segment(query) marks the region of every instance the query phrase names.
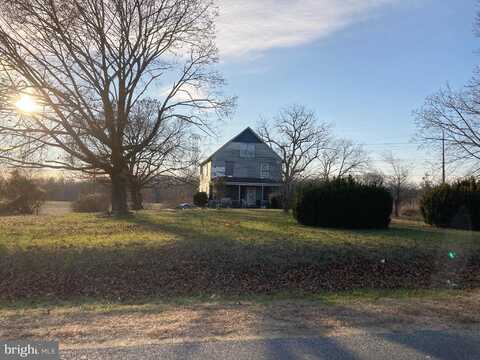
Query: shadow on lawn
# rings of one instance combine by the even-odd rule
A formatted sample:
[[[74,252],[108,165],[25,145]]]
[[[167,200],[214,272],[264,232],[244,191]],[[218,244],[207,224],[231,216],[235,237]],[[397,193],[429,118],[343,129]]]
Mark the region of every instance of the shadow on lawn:
[[[480,344],[478,336],[474,336],[467,331],[457,330],[460,328],[466,330],[458,321],[459,309],[455,308],[451,309],[448,314],[443,313],[435,318],[453,330],[430,330],[430,326],[417,323],[414,316],[402,317],[402,311],[380,312],[356,306],[345,307],[341,306],[323,307],[315,310],[315,305],[310,305],[304,308],[300,305],[295,313],[278,311],[273,304],[262,313],[263,321],[259,326],[259,332],[270,332],[277,327],[280,320],[300,329],[312,338],[297,340],[280,340],[270,341],[271,345],[266,347],[266,359],[287,358],[297,358],[307,355],[315,356],[319,359],[383,359],[393,352],[406,358],[415,358],[422,359],[426,356],[441,360],[473,359],[480,356]],[[335,326],[330,327],[322,323],[323,319],[330,319],[335,324],[341,324],[343,331],[338,334]],[[340,335],[347,333],[347,337],[332,337],[332,335]],[[480,321],[476,315],[476,325]],[[288,331],[294,336],[296,332]]]
[[[46,248],[8,251],[0,254],[0,298],[11,299],[50,296],[65,298],[79,297],[136,298],[155,296],[186,296],[208,294],[242,295],[247,294],[268,294],[280,291],[298,291],[310,293],[326,290],[343,290],[367,288],[423,288],[445,285],[445,279],[452,279],[455,283],[467,286],[480,283],[480,251],[475,252],[446,263],[441,255],[421,248],[390,245],[376,248],[353,243],[320,243],[290,240],[275,241],[279,231],[255,229],[255,236],[269,241],[239,241],[231,233],[211,232],[207,228],[195,230],[196,223],[187,218],[178,217],[174,220],[189,222],[180,226],[175,222],[158,222],[148,216],[139,216],[120,220],[135,224],[144,229],[175,235],[175,241],[123,247],[69,248]],[[205,214],[198,212],[187,216],[195,216],[200,221]]]
[[[304,358],[327,359],[384,359],[394,354],[411,359],[423,359],[430,356],[440,360],[475,359],[480,353],[480,344],[477,337],[471,335],[466,331],[457,331],[455,320],[451,323],[453,331],[445,330],[424,330],[430,327],[408,322],[406,318],[399,317],[394,311],[389,312],[371,311],[357,307],[329,306],[301,301],[297,303],[289,302],[272,303],[264,306],[245,308],[241,306],[228,305],[217,307],[202,305],[189,309],[195,312],[193,316],[182,317],[181,326],[172,332],[168,332],[168,319],[158,319],[153,329],[146,334],[151,340],[165,340],[171,337],[200,340],[233,335],[241,340],[243,335],[267,339],[229,342],[217,341],[212,349],[207,343],[193,342],[185,344],[162,346],[157,357],[167,357],[173,359],[187,358],[194,354],[200,358],[216,359],[225,358],[225,354],[235,354],[236,359],[248,359],[253,357],[264,359],[289,359]],[[160,347],[136,346],[122,349],[123,354],[136,359],[140,351],[144,354],[158,352]],[[115,335],[125,336],[125,323],[121,328],[116,330]],[[450,316],[454,319],[459,309],[451,309]],[[448,321],[448,317],[442,313],[443,321]],[[115,349],[108,349],[108,354],[112,355]],[[235,320],[238,315],[240,321],[231,320],[231,315]]]
[[[422,245],[391,244],[373,248],[353,241],[340,244],[289,240],[276,241],[282,230],[254,229],[257,237],[271,240],[258,243],[240,240],[230,233],[212,232],[207,228],[195,228],[191,216],[199,223],[208,216],[217,215],[220,220],[230,220],[227,213],[208,214],[199,212],[178,217],[178,221],[187,222],[181,226],[176,222],[159,222],[146,214],[121,220],[134,224],[143,229],[175,235],[175,241],[157,244],[126,247],[41,249],[2,251],[0,255],[0,298],[11,300],[42,297],[71,299],[77,297],[107,298],[120,302],[127,299],[164,298],[177,296],[271,294],[282,292],[316,293],[327,290],[342,290],[366,288],[425,288],[445,285],[445,279],[462,286],[480,286],[480,250],[476,249],[454,259],[448,260],[443,248],[433,251]],[[360,348],[353,348],[327,336],[336,329],[328,325],[309,322],[307,314],[289,311],[281,313],[267,306],[256,314],[263,321],[256,325],[258,333],[281,331],[281,323],[294,323],[299,332],[317,336],[321,342],[312,339],[295,341],[269,340],[261,344],[266,358],[297,357],[307,354],[316,358],[336,358],[348,359],[369,358]],[[408,334],[386,332],[373,335],[381,342],[397,345],[397,351],[414,351],[433,356],[441,360],[466,358],[480,352],[477,340],[464,335],[454,335],[445,331],[416,331]],[[384,324],[399,323],[394,315],[333,306],[328,316],[353,328],[367,329]],[[438,234],[437,230],[427,228],[419,230],[406,227],[396,227],[392,230],[370,231],[356,231],[340,230],[344,234],[381,237],[392,231],[397,238],[425,240]],[[203,334],[206,324],[213,324],[210,328],[212,336],[228,332],[210,311],[201,311],[185,327],[196,333]],[[285,227],[283,222],[274,220],[266,213],[242,214],[242,221],[231,221],[236,226],[242,226],[243,222],[262,221]],[[87,325],[96,316],[83,314],[74,321],[80,325]],[[73,320],[66,317],[57,325],[62,326]],[[191,352],[197,351],[197,347],[191,346]]]

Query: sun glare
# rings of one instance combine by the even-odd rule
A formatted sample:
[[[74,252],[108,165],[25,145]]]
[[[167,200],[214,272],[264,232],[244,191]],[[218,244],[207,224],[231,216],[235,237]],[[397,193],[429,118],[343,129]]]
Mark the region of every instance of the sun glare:
[[[37,111],[39,106],[38,105],[34,98],[32,98],[32,96],[26,94],[22,94],[20,98],[15,104],[16,108],[22,112],[27,113],[33,113]]]

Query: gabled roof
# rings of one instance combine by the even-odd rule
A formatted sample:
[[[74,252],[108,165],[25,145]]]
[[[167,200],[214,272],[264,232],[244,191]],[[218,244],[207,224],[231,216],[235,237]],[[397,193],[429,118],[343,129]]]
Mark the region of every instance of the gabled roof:
[[[263,139],[262,139],[249,127],[247,127],[247,128],[229,142],[233,142],[252,143],[264,143]]]
[[[227,145],[232,142],[251,143],[263,143],[268,146],[258,134],[254,130],[249,127],[247,128],[230,140],[228,141],[206,159],[199,165],[203,165],[208,162],[220,151]],[[272,152],[281,160],[280,156],[272,149]]]

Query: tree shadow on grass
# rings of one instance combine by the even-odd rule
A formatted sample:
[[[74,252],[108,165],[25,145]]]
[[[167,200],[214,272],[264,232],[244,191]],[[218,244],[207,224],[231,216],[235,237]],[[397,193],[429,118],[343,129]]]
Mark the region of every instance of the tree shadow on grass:
[[[423,359],[427,356],[441,360],[459,360],[480,358],[480,335],[471,329],[478,329],[479,319],[475,314],[476,320],[466,326],[458,316],[459,309],[454,306],[447,308],[450,312],[435,316],[433,311],[426,318],[449,326],[447,330],[433,329],[439,325],[427,325],[417,321],[418,317],[412,314],[408,315],[401,310],[387,309],[390,311],[373,310],[369,307],[364,307],[353,304],[351,306],[337,305],[322,306],[317,303],[295,302],[291,301],[287,304],[272,304],[261,309],[259,316],[264,320],[258,327],[267,332],[271,330],[279,320],[288,325],[285,332],[295,336],[291,328],[300,328],[310,339],[304,343],[317,351],[318,359],[383,359],[395,354],[402,358]],[[302,358],[302,355],[312,355],[308,348],[294,346],[291,357],[285,355],[285,359]],[[289,354],[289,350],[281,341],[279,346],[272,349],[273,358],[281,358],[282,354]],[[422,311],[428,304],[411,305]],[[328,329],[330,323],[336,324]],[[332,341],[331,345],[326,339]]]
[[[436,359],[443,360],[459,360],[480,358],[480,337],[472,335],[473,333],[461,329],[464,324],[457,323],[458,312],[453,309],[449,315],[443,314],[438,316],[438,320],[442,320],[452,329],[448,330],[435,330],[429,329],[429,326],[415,326],[415,320],[410,323],[405,323],[405,320],[401,321],[395,314],[385,314],[378,312],[370,312],[366,310],[361,310],[349,308],[348,310],[353,318],[369,319],[369,324],[374,327],[384,324],[391,326],[397,325],[398,329],[408,329],[409,325],[413,325],[413,329],[409,330],[387,330],[379,331],[374,333],[375,337],[382,340],[386,345],[391,344],[396,344],[406,351],[413,350],[417,352],[421,355],[427,355]],[[369,326],[362,328],[368,332]],[[353,321],[351,326],[358,326]],[[419,307],[423,308],[423,304]]]
[[[65,354],[67,359],[95,353],[102,358],[125,357],[132,359],[155,358],[181,359],[190,358],[210,360],[230,358],[239,360],[246,359],[296,359],[303,358],[352,360],[357,358],[352,352],[344,348],[341,344],[327,335],[329,328],[319,329],[315,332],[315,338],[298,337],[298,335],[285,333],[276,335],[277,324],[271,322],[271,317],[267,314],[255,314],[262,319],[249,324],[252,328],[247,329],[248,334],[253,335],[253,340],[243,340],[242,333],[235,333],[236,336],[228,341],[222,341],[230,332],[231,321],[224,315],[219,316],[216,310],[203,307],[196,311],[197,315],[186,321],[182,321],[182,328],[170,336],[178,338],[179,335],[188,342],[174,345],[159,345],[135,346],[123,348],[114,348],[99,350],[81,350],[69,351]],[[162,323],[150,333],[150,339],[155,340],[169,340],[168,334],[163,331]],[[216,337],[216,342],[211,340]]]
[[[61,298],[92,297],[123,299],[157,296],[194,296],[204,294],[238,295],[243,294],[267,294],[280,291],[300,291],[310,293],[326,290],[340,290],[370,288],[418,288],[436,286],[437,279],[444,280],[444,271],[455,270],[458,263],[460,277],[454,281],[461,284],[463,274],[478,274],[470,279],[473,285],[480,282],[479,262],[462,259],[446,264],[437,252],[417,247],[408,247],[403,244],[375,246],[352,242],[316,241],[299,241],[295,239],[278,239],[278,230],[258,229],[248,238],[238,238],[237,233],[221,229],[216,232],[196,228],[198,222],[192,222],[191,217],[203,219],[212,216],[212,212],[197,211],[181,215],[176,215],[167,221],[157,221],[149,215],[130,217],[119,221],[133,223],[141,229],[168,235],[175,240],[164,242],[135,242],[133,246],[47,248],[21,249],[0,253],[0,297],[4,299],[16,299],[36,297],[57,297]]]

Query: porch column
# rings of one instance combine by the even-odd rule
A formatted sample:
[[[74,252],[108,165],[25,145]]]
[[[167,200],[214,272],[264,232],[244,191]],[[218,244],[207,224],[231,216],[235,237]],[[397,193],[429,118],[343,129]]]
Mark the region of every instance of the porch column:
[[[261,202],[261,206],[263,206],[264,196],[264,186],[262,183],[262,195]]]
[[[240,204],[241,207],[241,185],[238,185],[238,200]]]

